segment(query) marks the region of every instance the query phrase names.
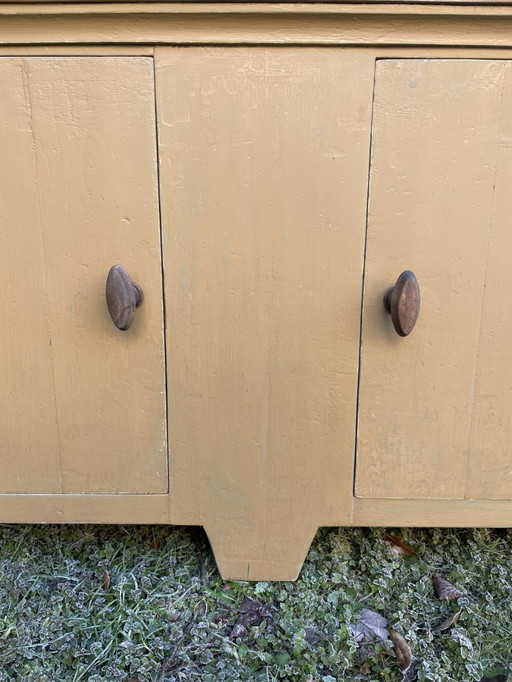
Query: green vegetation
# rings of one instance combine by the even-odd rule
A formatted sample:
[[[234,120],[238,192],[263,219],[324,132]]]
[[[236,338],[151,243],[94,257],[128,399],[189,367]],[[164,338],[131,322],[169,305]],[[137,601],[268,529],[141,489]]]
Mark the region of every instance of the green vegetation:
[[[389,530],[414,550],[414,555],[402,554],[381,529],[324,529],[319,531],[297,583],[225,582],[219,576],[202,530],[164,527],[62,526],[0,526],[0,682],[96,682],[243,681],[336,682],[340,680],[398,682],[403,679],[391,641],[377,636],[362,642],[357,629],[362,608],[377,612],[406,639],[419,663],[417,679],[441,682],[481,680],[485,676],[504,681],[512,672],[512,530]],[[437,599],[431,582],[433,573],[449,580],[463,595],[451,601]],[[454,624],[437,633],[435,628],[458,610],[462,611]]]

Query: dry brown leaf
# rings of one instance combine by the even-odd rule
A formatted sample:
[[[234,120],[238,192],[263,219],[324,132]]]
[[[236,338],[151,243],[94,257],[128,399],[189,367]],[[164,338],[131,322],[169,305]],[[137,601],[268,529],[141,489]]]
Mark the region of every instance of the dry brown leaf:
[[[412,661],[412,652],[410,646],[402,635],[393,629],[389,629],[389,634],[392,641],[400,670],[403,671],[407,670],[410,666]]]
[[[151,543],[152,548],[156,550],[160,549],[162,545],[162,537],[159,535],[158,535],[154,537]]]
[[[411,556],[416,554],[414,550],[406,543],[398,537],[385,532],[383,536],[386,541],[391,545],[391,549],[398,555],[405,554]]]
[[[461,610],[460,610],[450,615],[447,619],[446,619],[438,626],[433,630],[438,633],[446,630],[456,623],[458,619],[461,614]]]
[[[108,591],[110,587],[111,581],[109,573],[107,569],[104,569],[103,576],[103,590]]]
[[[355,638],[358,643],[363,643],[371,640],[377,637],[384,640],[389,639],[389,636],[387,626],[387,621],[385,617],[378,613],[369,609],[364,608],[360,611],[358,623],[351,625]]]
[[[248,628],[253,625],[261,623],[265,619],[271,623],[274,609],[267,604],[251,597],[245,597],[238,607],[239,615],[231,630],[230,637],[232,640],[243,637],[248,633]]]
[[[438,598],[444,600],[454,600],[459,598],[462,596],[462,592],[457,589],[453,584],[443,579],[436,575],[433,575],[432,579],[435,592]]]

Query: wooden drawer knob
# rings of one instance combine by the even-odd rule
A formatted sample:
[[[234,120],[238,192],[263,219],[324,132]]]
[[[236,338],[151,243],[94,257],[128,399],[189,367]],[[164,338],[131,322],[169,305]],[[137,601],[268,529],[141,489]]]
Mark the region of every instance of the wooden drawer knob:
[[[394,286],[387,290],[384,296],[384,305],[387,311],[390,312],[393,324],[396,331],[400,336],[404,337],[410,334],[414,327],[419,315],[420,309],[420,291],[418,282],[414,272],[407,270],[400,274]]]
[[[129,329],[133,322],[136,308],[140,306],[143,301],[143,292],[140,286],[132,281],[128,273],[124,267],[120,265],[113,265],[109,271],[106,283],[106,300],[108,309],[113,322],[120,330],[124,331]]]

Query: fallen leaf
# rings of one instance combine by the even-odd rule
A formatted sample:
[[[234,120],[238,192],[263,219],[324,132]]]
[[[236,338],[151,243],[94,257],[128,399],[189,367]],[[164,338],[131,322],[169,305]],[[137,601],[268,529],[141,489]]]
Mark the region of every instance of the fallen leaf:
[[[389,629],[389,634],[392,641],[400,670],[403,671],[407,670],[410,666],[412,661],[412,652],[410,646],[402,635],[393,629]]]
[[[456,623],[458,619],[461,614],[461,610],[460,610],[450,615],[447,619],[446,619],[438,626],[433,630],[438,633],[446,630]]]
[[[246,635],[250,626],[261,623],[265,619],[271,621],[273,618],[273,608],[257,599],[245,597],[238,608],[240,614],[233,626],[230,635],[231,640],[240,638]]]
[[[109,573],[107,569],[104,569],[103,576],[103,590],[108,591],[110,587],[111,583],[111,581]]]
[[[376,637],[385,640],[389,639],[389,636],[387,628],[387,621],[385,617],[374,611],[365,608],[360,611],[358,624],[352,624],[351,627],[354,633],[356,641],[360,643],[370,640]]]
[[[239,606],[239,611],[242,613],[247,613],[253,611],[259,611],[263,613],[263,615],[268,615],[272,614],[273,608],[261,601],[250,597],[245,597]]]
[[[385,532],[383,536],[386,541],[391,545],[391,549],[398,555],[405,554],[411,556],[415,555],[416,553],[410,546],[398,537]]]
[[[439,599],[450,600],[458,599],[462,596],[462,592],[457,589],[454,585],[436,575],[435,574],[432,578],[434,589],[436,594]]]
[[[152,548],[156,550],[160,549],[162,545],[162,537],[159,535],[158,535],[154,537],[151,543]]]

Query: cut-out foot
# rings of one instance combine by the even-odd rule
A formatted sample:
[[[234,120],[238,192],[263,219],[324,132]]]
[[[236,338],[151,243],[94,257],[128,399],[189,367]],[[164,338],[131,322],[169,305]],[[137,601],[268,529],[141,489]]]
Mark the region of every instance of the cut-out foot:
[[[227,521],[204,526],[209,539],[219,571],[225,580],[272,581],[292,581],[297,578],[317,529],[317,525],[307,527],[290,519],[265,528],[241,529],[239,524]]]

